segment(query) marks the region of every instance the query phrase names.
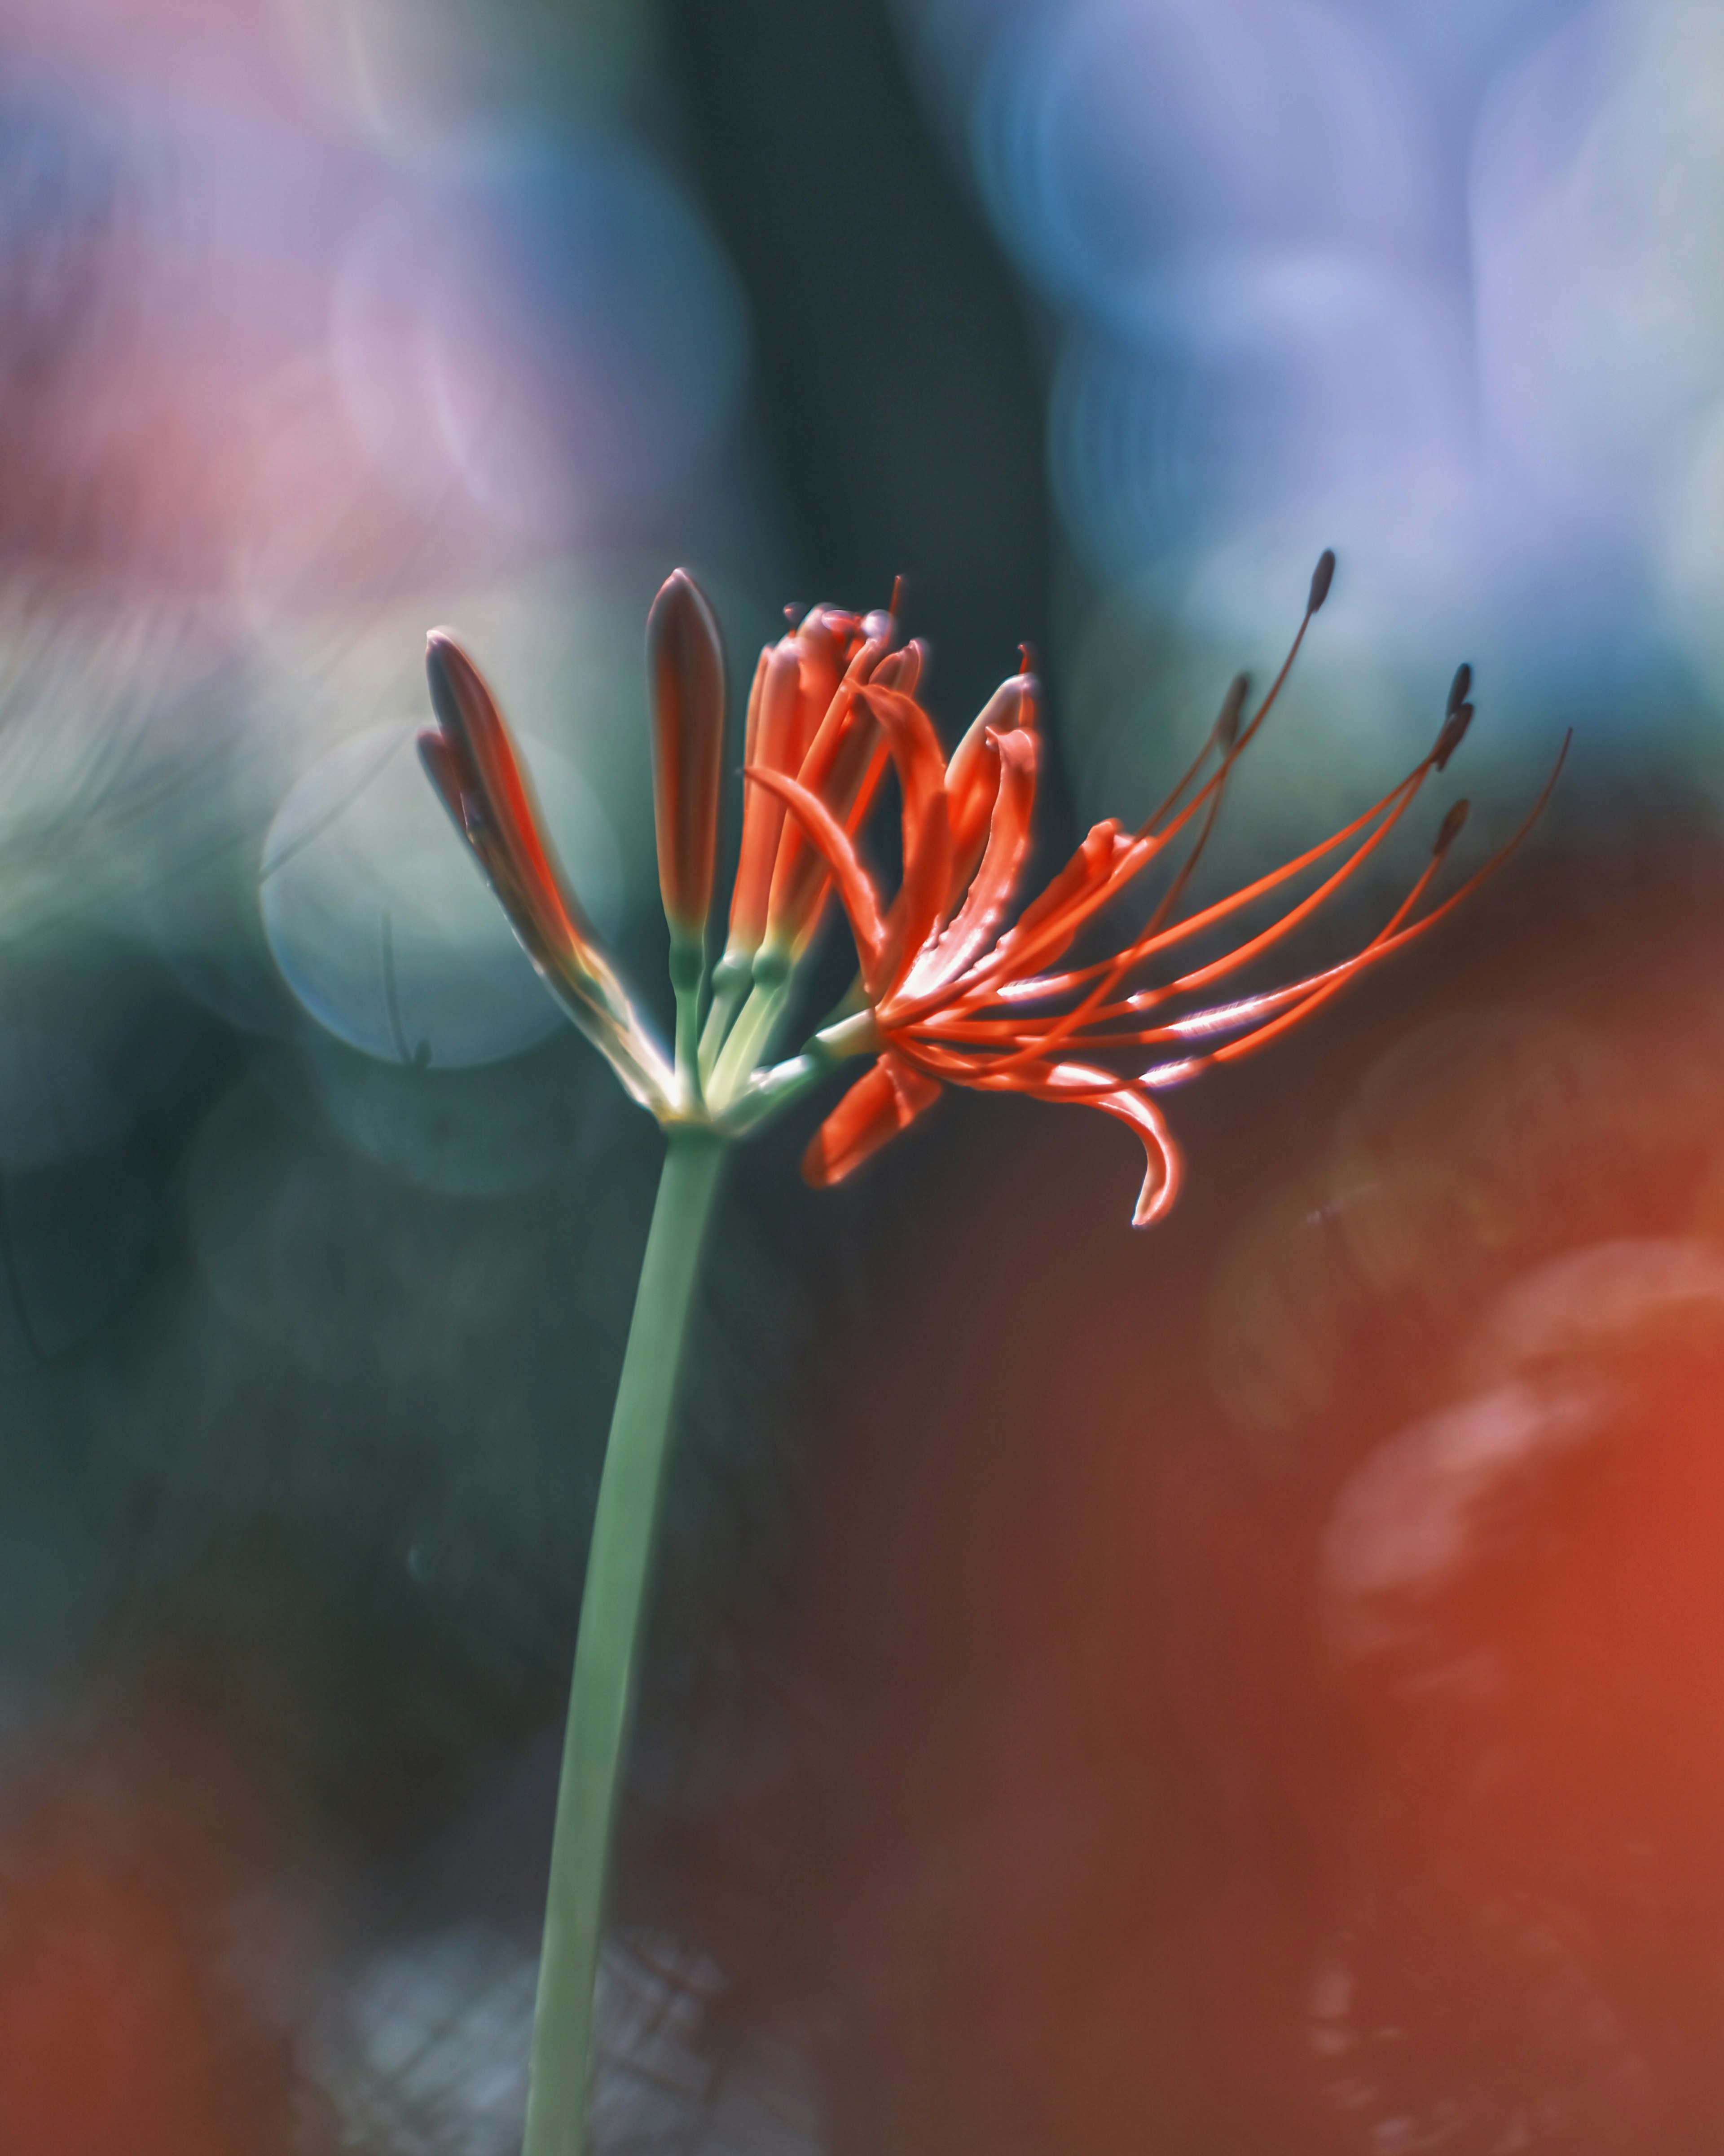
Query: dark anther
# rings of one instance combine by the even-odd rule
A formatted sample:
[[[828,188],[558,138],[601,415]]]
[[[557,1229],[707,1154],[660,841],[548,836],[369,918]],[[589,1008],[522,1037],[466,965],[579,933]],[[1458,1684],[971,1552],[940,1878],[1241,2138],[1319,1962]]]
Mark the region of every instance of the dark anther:
[[[1336,558],[1332,550],[1326,549],[1319,559],[1312,575],[1307,603],[1307,613],[1313,614],[1321,608],[1329,593],[1336,567]]]
[[[1250,685],[1249,675],[1241,672],[1234,677],[1226,693],[1214,728],[1214,737],[1224,753],[1231,750],[1237,737],[1243,706]]]
[[[1445,720],[1433,752],[1433,761],[1435,770],[1442,772],[1463,739],[1473,717],[1475,707],[1469,702],[1462,702],[1451,711]]]
[[[1469,801],[1464,798],[1456,801],[1449,809],[1439,830],[1433,849],[1434,855],[1439,859],[1444,855],[1465,824],[1469,810]]]
[[[1471,669],[1470,664],[1463,661],[1457,669],[1451,682],[1445,706],[1445,717],[1452,717],[1468,697],[1471,681]]]

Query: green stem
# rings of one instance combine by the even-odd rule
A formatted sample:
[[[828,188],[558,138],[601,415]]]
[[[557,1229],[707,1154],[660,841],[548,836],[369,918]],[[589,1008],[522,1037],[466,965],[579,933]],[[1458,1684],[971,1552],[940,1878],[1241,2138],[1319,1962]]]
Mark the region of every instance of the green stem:
[[[722,1053],[716,1059],[707,1096],[719,1111],[741,1092],[782,1014],[788,992],[788,985],[782,981],[754,988],[736,1020]]]
[[[677,1380],[700,1252],[727,1147],[709,1128],[672,1129],[646,1248],[608,1445],[588,1555],[557,1804],[540,1969],[523,2156],[581,2156],[592,2046],[593,1996],[618,1779],[628,1751],[638,1663]]]
[[[672,928],[670,970],[675,998],[675,1071],[685,1106],[698,1110],[703,1101],[699,1050],[700,1037],[700,1004],[706,973],[704,938],[700,932]]]
[[[728,1037],[733,1022],[751,986],[752,953],[726,949],[714,971],[712,998],[706,1019],[700,1046],[700,1067],[703,1081],[709,1084],[716,1065]]]

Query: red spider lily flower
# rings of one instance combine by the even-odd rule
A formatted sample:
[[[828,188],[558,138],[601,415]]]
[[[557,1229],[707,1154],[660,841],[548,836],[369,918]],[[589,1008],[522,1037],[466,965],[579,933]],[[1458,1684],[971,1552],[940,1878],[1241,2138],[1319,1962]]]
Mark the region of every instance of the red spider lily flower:
[[[500,901],[519,940],[553,994],[580,1029],[605,1052],[635,1098],[658,1112],[672,1096],[672,1076],[610,966],[546,834],[537,803],[494,695],[475,665],[450,631],[439,629],[428,637],[427,670],[438,730],[419,735],[421,761],[445,808]]]
[[[1252,1051],[1308,1016],[1362,969],[1431,929],[1504,857],[1499,855],[1443,902],[1417,914],[1467,811],[1459,801],[1444,819],[1429,863],[1383,929],[1346,961],[1267,991],[1210,1004],[1206,993],[1308,921],[1362,867],[1406,814],[1429,774],[1444,767],[1471,719],[1469,669],[1458,674],[1438,742],[1410,773],[1372,808],[1315,847],[1224,899],[1180,918],[1176,911],[1235,762],[1267,717],[1332,577],[1333,556],[1325,553],[1289,658],[1249,726],[1239,731],[1247,683],[1235,682],[1205,749],[1167,800],[1135,832],[1111,820],[1095,824],[1069,863],[1002,933],[1029,846],[1039,755],[1033,681],[1024,674],[1006,685],[947,764],[926,715],[908,691],[872,682],[855,695],[878,723],[899,773],[904,822],[904,874],[890,907],[860,860],[851,832],[814,790],[763,762],[748,771],[757,789],[781,799],[831,874],[856,943],[867,1007],[818,1038],[834,1055],[874,1049],[877,1060],[827,1118],[804,1158],[804,1174],[818,1187],[839,1181],[931,1106],[947,1083],[1087,1104],[1127,1122],[1144,1144],[1148,1163],[1133,1223],[1143,1227],[1165,1214],[1178,1192],[1181,1164],[1154,1096],[1211,1066]],[[1195,825],[1195,842],[1143,927],[1110,957],[1069,968],[1060,964],[1081,930]],[[1337,855],[1316,889],[1224,954],[1148,986],[1132,983],[1185,943]],[[1187,798],[1213,747],[1219,767]]]

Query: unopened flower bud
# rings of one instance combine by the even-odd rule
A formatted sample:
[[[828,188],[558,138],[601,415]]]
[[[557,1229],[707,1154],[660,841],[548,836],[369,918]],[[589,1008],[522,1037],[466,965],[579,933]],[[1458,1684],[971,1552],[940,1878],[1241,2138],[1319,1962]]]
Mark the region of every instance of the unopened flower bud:
[[[646,639],[653,732],[655,819],[662,896],[674,935],[697,939],[704,928],[712,892],[721,781],[725,692],[722,648],[716,624],[706,600],[686,571],[676,569],[661,588],[649,613]]]

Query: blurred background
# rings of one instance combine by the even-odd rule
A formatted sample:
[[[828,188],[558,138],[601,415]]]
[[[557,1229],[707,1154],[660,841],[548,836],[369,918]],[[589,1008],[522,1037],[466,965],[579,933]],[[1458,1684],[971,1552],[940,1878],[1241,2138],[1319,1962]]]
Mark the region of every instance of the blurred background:
[[[1716,813],[1724,762],[1724,18],[1701,0],[0,0],[0,2145],[31,2156],[502,2156],[516,2147],[555,1772],[587,1529],[659,1144],[538,987],[418,772],[425,629],[457,625],[504,695],[581,893],[649,1001],[663,976],[639,654],[646,603],[678,561],[713,593],[739,692],[785,601],[881,604],[900,572],[948,741],[1030,641],[1049,687],[1044,865],[1099,816],[1141,817],[1199,742],[1235,669],[1273,673],[1324,545],[1341,571],[1197,888],[1217,892],[1363,807],[1424,753],[1456,661],[1473,664],[1480,718],[1426,819],[1311,942],[1313,963],[1370,932],[1462,789],[1474,864],[1515,828],[1573,726],[1572,757],[1533,839],[1460,916],[1281,1046],[1169,1101],[1190,1183],[1167,1225],[1134,1236],[1135,1147],[1105,1118],[955,1097],[851,1186],[816,1196],[795,1172],[820,1102],[735,1161],[699,1314],[605,1967],[595,2147],[715,2156],[1706,2152],[1724,2132],[1724,857]]]

